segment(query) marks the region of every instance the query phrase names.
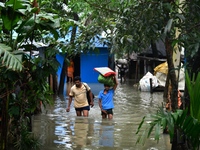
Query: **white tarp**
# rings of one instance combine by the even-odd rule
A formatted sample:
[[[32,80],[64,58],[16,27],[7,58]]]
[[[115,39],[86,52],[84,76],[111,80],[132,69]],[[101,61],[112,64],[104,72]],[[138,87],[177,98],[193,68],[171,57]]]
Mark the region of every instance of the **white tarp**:
[[[157,77],[152,74],[149,72],[148,72],[140,79],[139,84],[139,89],[142,91],[150,91],[150,79],[152,79],[152,88],[154,88],[158,86],[158,84]]]

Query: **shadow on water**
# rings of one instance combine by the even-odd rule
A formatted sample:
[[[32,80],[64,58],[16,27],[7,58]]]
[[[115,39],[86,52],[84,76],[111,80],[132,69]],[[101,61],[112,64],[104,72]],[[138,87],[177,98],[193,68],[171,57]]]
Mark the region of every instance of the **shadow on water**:
[[[136,146],[137,135],[135,134],[138,126],[143,117],[144,116],[155,111],[162,103],[162,93],[155,93],[151,94],[148,92],[141,92],[134,88],[133,83],[129,82],[126,84],[119,84],[115,94],[114,101],[115,105],[114,112],[114,120],[102,120],[100,113],[100,110],[98,106],[98,101],[95,97],[95,106],[90,110],[90,114],[88,118],[81,117],[77,117],[73,108],[73,102],[71,106],[71,111],[67,113],[65,109],[67,105],[67,96],[66,92],[64,97],[55,97],[55,102],[53,106],[49,106],[44,109],[43,110],[42,114],[32,117],[34,118],[33,125],[33,130],[36,136],[40,138],[42,146],[41,150],[63,150],[70,149],[77,150],[84,149],[91,150],[95,149],[104,150],[161,150],[170,150],[171,148],[168,135],[161,135],[159,143],[153,140],[153,137],[147,140],[144,146],[137,144]],[[95,96],[97,97],[98,92],[103,89],[103,85],[98,83],[92,84],[89,83]],[[67,92],[67,86],[66,89]]]

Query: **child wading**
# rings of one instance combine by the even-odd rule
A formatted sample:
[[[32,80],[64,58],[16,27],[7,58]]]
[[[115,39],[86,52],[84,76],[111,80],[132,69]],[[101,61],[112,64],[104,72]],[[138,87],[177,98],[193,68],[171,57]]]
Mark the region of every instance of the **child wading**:
[[[112,119],[113,117],[113,112],[114,104],[113,100],[114,92],[116,89],[118,84],[117,80],[115,76],[113,76],[114,83],[115,83],[113,87],[111,89],[110,85],[108,85],[104,84],[104,90],[101,90],[98,95],[98,99],[99,99],[98,103],[101,110],[101,114],[103,119],[108,117],[108,119]]]

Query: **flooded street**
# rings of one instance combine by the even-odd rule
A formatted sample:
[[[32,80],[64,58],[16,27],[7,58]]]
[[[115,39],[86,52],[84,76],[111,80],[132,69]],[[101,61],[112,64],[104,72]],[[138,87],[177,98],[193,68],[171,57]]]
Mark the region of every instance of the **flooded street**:
[[[55,97],[55,101],[54,105],[47,108],[43,110],[42,114],[34,116],[33,126],[33,130],[36,136],[38,136],[42,144],[42,150],[67,150],[69,149],[78,150],[82,149],[87,150],[170,150],[171,146],[169,140],[169,136],[161,134],[159,144],[151,138],[147,140],[144,146],[137,144],[136,146],[136,141],[138,136],[135,134],[139,124],[144,116],[155,111],[157,107],[161,105],[163,98],[162,92],[150,94],[150,92],[142,92],[133,87],[133,83],[128,82],[125,84],[119,84],[116,90],[114,101],[115,106],[113,120],[102,120],[98,103],[97,98],[95,98],[95,106],[90,110],[88,118],[80,117],[76,117],[75,111],[72,103],[70,112],[66,113],[67,100],[67,96],[59,97]],[[92,90],[96,97],[99,91],[104,88],[102,84],[89,84]]]

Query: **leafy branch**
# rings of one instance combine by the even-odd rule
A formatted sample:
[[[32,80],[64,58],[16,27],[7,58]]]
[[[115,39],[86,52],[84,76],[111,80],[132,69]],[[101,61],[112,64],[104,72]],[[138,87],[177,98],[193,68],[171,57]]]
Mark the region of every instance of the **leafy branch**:
[[[22,55],[18,52],[14,52],[16,51],[12,52],[11,49],[12,51],[11,47],[9,47],[4,44],[0,44],[0,61],[2,65],[2,66],[6,66],[9,69],[20,71],[22,70]]]

